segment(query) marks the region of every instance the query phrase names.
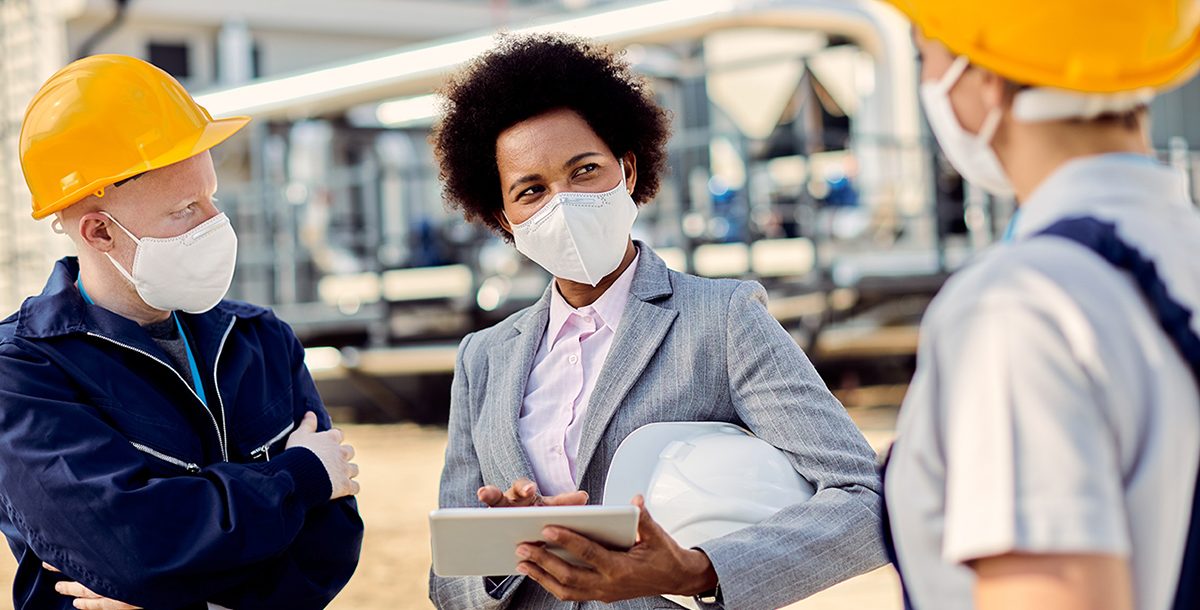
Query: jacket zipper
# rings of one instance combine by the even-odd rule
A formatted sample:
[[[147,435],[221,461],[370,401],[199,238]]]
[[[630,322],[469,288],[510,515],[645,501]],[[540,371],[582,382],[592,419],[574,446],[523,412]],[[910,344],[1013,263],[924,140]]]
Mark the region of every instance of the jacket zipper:
[[[265,457],[268,462],[270,458],[269,455],[270,446],[274,444],[292,432],[295,426],[294,424],[290,424],[275,436],[264,444],[250,453],[250,457],[253,459],[257,459],[260,455]]]
[[[142,444],[131,441],[131,445],[138,450],[164,461],[184,469],[193,474],[201,472],[200,466],[194,463],[186,462],[163,453]]]
[[[177,370],[160,359],[145,351],[94,332],[87,332],[88,336],[94,337],[142,355],[162,365],[172,372],[188,389],[209,415],[220,446],[223,461],[229,462],[226,438],[222,432],[222,427],[218,426],[215,416],[209,407],[200,398],[195,389],[191,387]],[[222,424],[224,424],[225,414],[219,388],[217,382],[216,373],[223,347],[236,321],[236,316],[230,323],[221,341],[215,361],[213,381],[217,392],[217,398],[222,414]]]
[[[220,391],[220,388],[217,375],[221,356],[223,352],[223,348],[237,320],[236,316],[231,319],[229,324],[225,331],[219,344],[217,353],[214,359],[213,374],[213,386],[216,392],[218,406],[222,414],[221,422],[222,426],[221,439],[223,459],[228,463],[228,451],[227,446],[228,442],[227,427],[227,420]]]

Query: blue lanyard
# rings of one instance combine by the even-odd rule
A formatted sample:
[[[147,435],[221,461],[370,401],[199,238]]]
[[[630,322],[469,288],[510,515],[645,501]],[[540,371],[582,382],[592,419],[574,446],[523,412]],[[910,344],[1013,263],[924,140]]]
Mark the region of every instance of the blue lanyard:
[[[1013,211],[1013,213],[1006,229],[1001,239],[1002,242],[1010,242],[1014,240],[1020,211],[1019,209]]]
[[[196,394],[200,401],[207,407],[207,399],[202,380],[197,363],[190,345],[181,323],[176,313],[172,312],[172,317],[176,324],[177,329],[182,340],[187,354],[189,367],[191,372],[193,385]],[[94,302],[86,291],[80,278],[77,282],[77,286],[83,299],[90,305],[94,305]]]
[[[172,312],[172,316],[184,345],[188,358],[188,362],[192,375],[193,386],[200,401],[207,407],[207,400],[198,366],[195,358],[181,323],[176,313]]]

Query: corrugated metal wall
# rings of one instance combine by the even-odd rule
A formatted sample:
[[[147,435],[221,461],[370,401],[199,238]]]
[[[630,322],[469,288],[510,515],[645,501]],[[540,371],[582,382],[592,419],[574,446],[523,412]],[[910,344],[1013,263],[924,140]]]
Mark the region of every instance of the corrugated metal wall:
[[[1200,119],[1197,115],[1200,111],[1200,79],[1194,79],[1182,87],[1158,97],[1151,106],[1152,126],[1152,139],[1156,148],[1169,149],[1171,137],[1184,137],[1191,150],[1200,150]]]

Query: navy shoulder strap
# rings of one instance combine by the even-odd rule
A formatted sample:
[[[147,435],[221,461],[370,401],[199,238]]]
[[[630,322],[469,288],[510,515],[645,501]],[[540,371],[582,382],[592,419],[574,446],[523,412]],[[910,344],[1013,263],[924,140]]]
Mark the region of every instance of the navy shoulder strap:
[[[1133,246],[1120,239],[1114,224],[1091,217],[1078,217],[1059,221],[1036,234],[1054,236],[1071,240],[1091,250],[1115,267],[1130,273],[1150,305],[1161,327],[1170,338],[1186,361],[1200,385],[1200,337],[1190,328],[1193,312],[1186,306],[1172,299],[1158,273],[1155,263]],[[1173,610],[1191,610],[1200,607],[1200,512],[1200,473],[1194,491],[1191,520]]]
[[[1130,274],[1149,303],[1160,325],[1179,350],[1200,382],[1200,337],[1191,328],[1192,310],[1171,298],[1164,282],[1160,278],[1155,263],[1133,246],[1120,239],[1114,224],[1089,217],[1079,217],[1059,221],[1036,234],[1055,236],[1071,240],[1091,250],[1112,265]]]
[[[895,441],[887,450],[882,463],[879,468],[880,480],[882,494],[881,534],[887,558],[893,565],[899,576],[903,606],[904,610],[915,610],[905,582],[904,572],[901,566],[890,521],[890,516],[887,504],[886,483],[888,470],[895,445]]]

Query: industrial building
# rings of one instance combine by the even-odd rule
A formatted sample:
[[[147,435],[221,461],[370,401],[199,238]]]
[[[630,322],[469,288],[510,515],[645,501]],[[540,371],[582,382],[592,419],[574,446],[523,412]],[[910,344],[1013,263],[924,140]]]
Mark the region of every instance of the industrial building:
[[[492,323],[538,298],[549,278],[510,247],[445,210],[427,137],[437,112],[436,88],[451,71],[493,43],[495,31],[567,31],[620,46],[675,118],[670,177],[656,201],[644,209],[633,232],[679,269],[706,276],[757,279],[772,293],[772,311],[811,355],[846,403],[898,403],[914,359],[917,320],[946,276],[1003,233],[1014,202],[994,199],[961,180],[941,157],[918,110],[916,66],[907,22],[879,3],[863,0],[654,0],[642,2],[363,0],[291,0],[180,2],[168,0],[8,0],[0,4],[2,151],[0,155],[0,307],[10,312],[41,286],[52,260],[68,251],[67,241],[31,219],[15,153],[21,114],[41,80],[74,56],[110,52],[140,56],[175,74],[214,115],[249,114],[256,119],[244,134],[217,150],[221,203],[240,234],[239,266],[231,296],[274,307],[309,346],[309,363],[330,405],[344,405],[362,420],[439,419],[458,338]],[[1200,107],[1200,84],[1194,82],[1154,101],[1153,140],[1163,159],[1189,172],[1194,199],[1200,191],[1200,124],[1186,109]]]

